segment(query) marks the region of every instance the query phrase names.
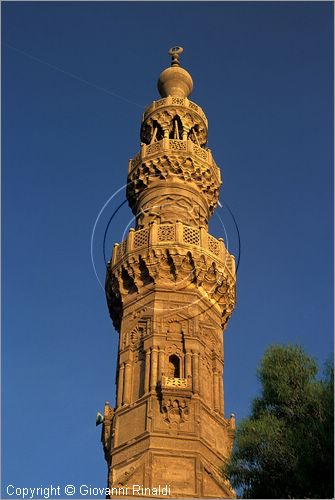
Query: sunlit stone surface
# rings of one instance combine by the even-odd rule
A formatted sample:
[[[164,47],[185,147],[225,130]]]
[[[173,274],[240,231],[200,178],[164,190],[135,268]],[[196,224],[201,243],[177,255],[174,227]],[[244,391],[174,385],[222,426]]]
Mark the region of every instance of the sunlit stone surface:
[[[153,102],[145,111],[142,118],[140,152],[129,162],[127,198],[136,219],[136,228],[130,230],[125,241],[115,244],[106,278],[106,295],[111,317],[120,337],[118,359],[116,408],[105,405],[102,439],[108,468],[108,488],[120,488],[131,497],[134,485],[142,485],[148,496],[155,496],[154,489],[169,486],[171,497],[230,498],[236,496],[229,483],[223,480],[220,469],[231,451],[235,426],[234,417],[226,419],[224,413],[223,378],[224,357],[223,334],[235,306],[235,260],[226,249],[223,239],[216,239],[208,233],[208,221],[216,207],[221,183],[220,171],[206,145],[208,129],[206,116],[200,107],[188,99],[194,85],[190,74],[180,67],[179,58],[182,49],[176,47],[170,50],[173,65],[161,73],[158,84],[162,99]]]

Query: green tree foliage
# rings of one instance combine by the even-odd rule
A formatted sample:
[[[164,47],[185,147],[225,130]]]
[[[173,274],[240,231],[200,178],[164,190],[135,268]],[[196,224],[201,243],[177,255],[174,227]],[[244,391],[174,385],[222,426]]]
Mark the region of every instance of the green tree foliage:
[[[233,487],[242,493],[242,498],[333,498],[334,490],[334,466],[333,443],[334,436],[333,365],[328,363],[322,380],[317,380],[317,364],[300,347],[274,345],[267,350],[258,369],[258,374],[262,389],[261,396],[254,400],[251,416],[239,424],[236,434],[234,448],[231,459],[224,470],[224,475],[229,478]]]

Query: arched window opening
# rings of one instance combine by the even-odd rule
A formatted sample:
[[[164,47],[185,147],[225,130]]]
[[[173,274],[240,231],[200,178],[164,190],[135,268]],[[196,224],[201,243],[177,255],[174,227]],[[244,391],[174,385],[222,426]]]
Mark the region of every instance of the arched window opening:
[[[140,134],[141,142],[147,145],[150,144],[151,132],[151,128],[147,123],[143,123],[142,125]]]
[[[168,370],[168,375],[166,376],[173,378],[180,378],[180,361],[179,357],[175,355],[171,355],[170,357],[169,355]]]
[[[164,132],[162,127],[155,119],[152,124],[150,124],[146,123],[142,124],[141,133],[141,142],[142,142],[147,145],[151,144],[158,141],[162,140],[164,136]]]
[[[183,134],[183,126],[180,117],[177,115],[173,118],[172,123],[172,127],[169,136],[170,139],[173,139],[182,140]]]
[[[198,129],[199,131],[198,125],[195,125],[195,126],[191,128],[189,133],[188,136],[189,139],[200,147],[201,147],[198,137]]]
[[[164,136],[164,134],[162,126],[155,120],[154,122],[153,120],[153,131],[150,143],[156,142],[162,140]]]

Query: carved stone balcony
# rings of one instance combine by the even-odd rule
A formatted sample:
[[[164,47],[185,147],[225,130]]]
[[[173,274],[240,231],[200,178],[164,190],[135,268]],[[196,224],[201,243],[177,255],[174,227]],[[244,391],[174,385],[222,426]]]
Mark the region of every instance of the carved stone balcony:
[[[163,376],[161,384],[162,388],[188,388],[189,386],[188,380],[185,378],[176,378]]]
[[[159,224],[154,221],[149,226],[137,231],[131,228],[126,239],[119,244],[117,242],[114,246],[111,263],[112,267],[119,264],[126,257],[135,252],[140,252],[151,247],[156,247],[170,248],[174,245],[190,246],[192,250],[195,246],[203,251],[208,252],[215,258],[221,262],[224,262],[226,267],[233,277],[235,274],[235,261],[233,256],[231,256],[225,246],[222,238],[217,239],[208,233],[204,227],[197,228],[186,225],[179,221],[174,224]]]
[[[175,139],[163,138],[163,139],[148,145],[144,144],[141,145],[141,150],[134,158],[129,161],[128,168],[128,174],[131,174],[136,167],[138,167],[139,163],[143,162],[153,156],[165,153],[183,153],[187,155],[193,155],[198,159],[204,162],[212,169],[215,176],[219,183],[221,183],[220,169],[216,164],[212,156],[211,150],[207,148],[206,149],[199,146],[189,139],[185,140],[179,140]]]
[[[163,414],[164,421],[171,427],[179,427],[186,423],[189,417],[189,407],[192,396],[192,388],[190,379],[182,378],[175,378],[163,376],[160,384],[161,404],[161,410]]]
[[[159,224],[154,221],[146,227],[137,231],[130,229],[127,239],[118,244],[114,245],[112,257],[106,276],[106,294],[110,312],[116,329],[119,328],[123,309],[126,305],[133,302],[141,291],[155,287],[159,287],[165,290],[197,290],[200,296],[209,303],[213,310],[217,310],[221,317],[222,327],[227,322],[235,306],[235,287],[236,279],[234,258],[227,250],[222,239],[217,240],[213,236],[209,235],[204,227],[196,228],[178,221],[174,224]]]
[[[146,109],[143,115],[142,121],[145,121],[155,110],[163,108],[169,106],[178,106],[182,107],[187,108],[192,112],[196,112],[204,122],[207,128],[208,122],[206,116],[201,107],[191,101],[187,98],[178,97],[174,96],[168,96],[168,97],[152,102]]]
[[[209,149],[202,148],[189,139],[183,140],[165,138],[148,145],[142,144],[140,152],[129,162],[128,173],[127,197],[132,211],[137,212],[137,205],[140,194],[149,187],[157,186],[167,181],[193,185],[195,190],[199,193],[206,202],[209,214],[213,213],[217,203],[221,182],[220,170],[216,164]]]

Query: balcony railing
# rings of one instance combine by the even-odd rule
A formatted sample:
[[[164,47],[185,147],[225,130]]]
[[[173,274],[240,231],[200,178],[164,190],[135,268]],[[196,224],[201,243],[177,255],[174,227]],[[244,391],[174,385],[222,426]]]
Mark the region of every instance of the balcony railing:
[[[197,145],[189,139],[185,140],[179,140],[175,139],[163,138],[163,139],[148,145],[142,143],[141,150],[133,159],[129,161],[128,172],[129,174],[142,162],[154,155],[161,153],[168,153],[172,154],[181,152],[191,156],[194,156],[211,167],[212,172],[221,184],[220,170],[216,164],[209,149],[205,149]]]
[[[161,384],[163,388],[171,387],[180,388],[187,388],[189,387],[187,378],[176,378],[163,376]]]
[[[198,227],[194,227],[184,224],[180,220],[173,224],[160,224],[153,220],[147,227],[136,231],[131,228],[126,239],[119,244],[117,242],[114,246],[112,258],[112,266],[114,265],[130,253],[141,250],[146,247],[153,246],[166,246],[166,244],[186,244],[198,247],[209,252],[219,260],[225,262],[226,266],[232,274],[235,274],[235,261],[233,256],[229,254],[225,246],[222,238],[217,239],[208,233],[204,226]]]
[[[143,121],[154,111],[159,108],[167,106],[182,106],[188,108],[192,111],[198,114],[203,120],[208,127],[208,122],[206,116],[201,107],[196,104],[188,99],[189,98],[185,98],[174,96],[167,96],[167,97],[153,102],[148,106],[143,115]]]

